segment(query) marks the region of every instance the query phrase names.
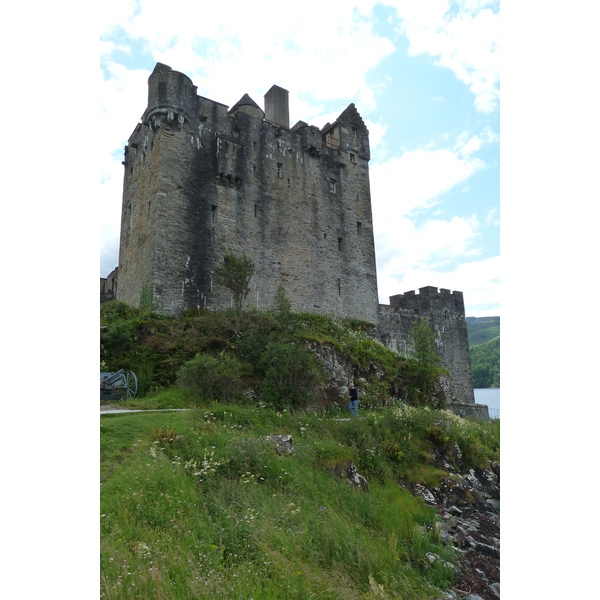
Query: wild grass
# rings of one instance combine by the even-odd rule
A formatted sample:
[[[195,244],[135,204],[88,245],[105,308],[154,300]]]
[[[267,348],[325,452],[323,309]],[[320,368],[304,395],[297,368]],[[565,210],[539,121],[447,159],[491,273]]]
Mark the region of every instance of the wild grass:
[[[434,511],[412,496],[400,483],[403,477],[436,477],[428,458],[434,443],[430,431],[441,419],[448,424],[449,443],[466,444],[466,439],[477,439],[473,456],[493,456],[495,439],[491,426],[447,418],[442,412],[401,406],[375,411],[363,411],[358,419],[350,419],[348,414],[279,411],[259,404],[247,405],[208,403],[185,412],[149,412],[101,416],[101,598],[251,598],[258,599],[323,598],[337,599],[370,598],[435,599],[435,589],[448,587],[452,580],[451,570],[437,562],[432,567],[424,556],[430,551],[452,562],[452,550],[442,545],[436,534]],[[369,492],[353,489],[339,474],[351,461],[369,481]],[[264,436],[278,434],[293,434],[294,453],[279,455]],[[165,404],[164,392],[147,398],[148,408]],[[170,403],[182,392],[171,392]]]

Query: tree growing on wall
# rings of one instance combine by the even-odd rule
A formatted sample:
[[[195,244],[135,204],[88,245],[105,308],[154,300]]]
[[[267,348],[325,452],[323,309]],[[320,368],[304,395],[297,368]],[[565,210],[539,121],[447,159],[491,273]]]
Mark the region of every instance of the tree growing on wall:
[[[238,322],[241,315],[243,304],[250,291],[249,283],[255,271],[255,266],[252,260],[247,258],[245,254],[240,257],[233,254],[227,254],[224,258],[224,262],[215,269],[214,276],[215,283],[228,289],[232,293],[236,318]]]

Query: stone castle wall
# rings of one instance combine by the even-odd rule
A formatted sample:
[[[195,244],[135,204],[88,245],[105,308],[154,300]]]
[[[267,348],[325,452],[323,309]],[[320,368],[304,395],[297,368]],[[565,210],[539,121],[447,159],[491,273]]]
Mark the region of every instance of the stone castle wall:
[[[192,306],[219,310],[232,305],[229,293],[212,285],[212,274],[226,253],[245,254],[254,261],[256,269],[248,302],[261,310],[272,306],[278,285],[283,286],[294,310],[334,313],[373,321],[377,318],[377,286],[368,169],[368,130],[352,104],[331,127],[325,144],[318,129],[299,122],[292,130],[286,124],[269,122],[260,108],[246,96],[229,111],[226,106],[198,96],[189,78],[159,64],[149,79],[149,105],[126,150],[118,299],[136,305],[144,284],[151,283],[157,309],[174,314]],[[282,88],[271,89],[281,97]]]
[[[378,304],[375,256],[368,164],[370,157],[368,131],[353,103],[335,121],[322,129],[300,122],[289,128],[288,91],[275,85],[265,94],[264,111],[246,94],[231,108],[197,94],[197,88],[187,76],[159,63],[149,78],[148,106],[125,147],[123,204],[116,298],[137,307],[143,291],[151,290],[156,310],[174,315],[188,308],[226,309],[232,305],[229,292],[213,284],[212,275],[227,253],[244,254],[256,264],[247,304],[262,310],[273,306],[278,285],[282,285],[295,311],[326,313],[373,322],[378,339],[399,352],[409,352],[409,331],[417,319],[427,317],[436,335],[439,354],[452,375],[454,398],[460,402],[474,403],[462,293],[426,288],[390,298],[390,306]]]
[[[420,289],[418,294],[413,291],[390,297],[390,305],[379,305],[380,311],[377,332],[382,343],[402,354],[411,354],[410,330],[421,318],[426,318],[436,338],[436,349],[444,364],[452,376],[452,394],[460,402],[474,403],[469,346],[465,315],[463,293],[429,286]]]

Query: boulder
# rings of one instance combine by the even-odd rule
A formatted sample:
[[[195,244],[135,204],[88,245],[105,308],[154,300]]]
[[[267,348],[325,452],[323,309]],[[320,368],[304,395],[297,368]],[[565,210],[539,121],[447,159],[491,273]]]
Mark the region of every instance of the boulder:
[[[369,492],[368,483],[365,477],[357,473],[355,465],[351,463],[351,464],[347,466],[345,470],[345,474],[347,479],[353,486],[357,488]]]
[[[266,436],[264,439],[274,445],[276,449],[279,454],[292,454],[294,450],[293,443],[292,434],[288,434],[286,435],[280,435]]]

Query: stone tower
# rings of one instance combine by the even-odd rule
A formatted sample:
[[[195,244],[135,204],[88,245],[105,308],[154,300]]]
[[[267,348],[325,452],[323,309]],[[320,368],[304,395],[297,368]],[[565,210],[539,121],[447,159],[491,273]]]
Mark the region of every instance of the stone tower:
[[[376,322],[378,301],[368,166],[370,156],[367,128],[353,104],[322,130],[301,121],[289,128],[288,91],[274,85],[265,95],[265,112],[246,94],[231,108],[198,95],[197,89],[187,76],[159,63],[149,78],[148,105],[125,150],[125,169],[117,299],[137,306],[144,286],[152,288],[154,305],[161,311],[174,314],[189,308],[223,309],[232,306],[229,292],[213,285],[212,274],[227,253],[244,254],[253,260],[256,268],[247,305],[263,309],[272,306],[278,285],[282,284],[294,310],[330,313]]]
[[[230,309],[232,299],[228,291],[213,284],[213,272],[227,253],[244,254],[256,264],[247,305],[260,309],[273,307],[277,286],[282,285],[294,311],[325,313],[371,322],[375,336],[394,350],[409,353],[410,330],[417,320],[426,317],[435,333],[438,352],[451,375],[449,396],[462,404],[474,404],[469,349],[462,293],[428,287],[391,297],[389,306],[378,304],[376,268],[368,165],[370,158],[368,129],[352,103],[334,121],[321,129],[300,121],[290,128],[288,91],[274,84],[264,97],[264,111],[246,94],[231,108],[199,95],[190,78],[158,62],[148,81],[148,105],[125,147],[123,199],[118,274],[113,283],[117,299],[137,307],[143,294],[151,294],[155,310],[175,315],[189,308]]]

